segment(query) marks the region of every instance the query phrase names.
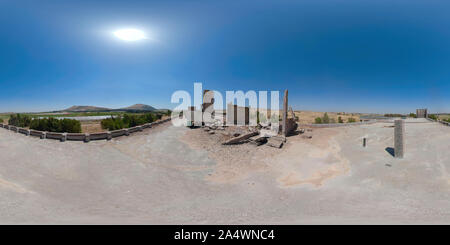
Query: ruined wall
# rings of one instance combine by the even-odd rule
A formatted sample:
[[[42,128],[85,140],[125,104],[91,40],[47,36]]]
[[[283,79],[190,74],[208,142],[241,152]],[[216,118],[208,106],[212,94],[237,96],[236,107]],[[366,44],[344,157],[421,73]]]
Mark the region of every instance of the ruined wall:
[[[417,118],[426,118],[428,117],[427,110],[428,109],[417,109],[416,112]]]
[[[241,125],[241,126],[245,125],[249,125],[250,114],[249,113],[249,107],[241,107],[236,105],[230,104],[227,105],[226,118],[226,124],[229,125]],[[238,117],[239,114],[239,119]]]
[[[161,120],[151,123],[149,123],[131,128],[112,131],[102,132],[89,134],[87,133],[67,133],[47,132],[35,130],[31,130],[8,125],[0,123],[0,128],[8,129],[14,132],[23,134],[27,136],[31,136],[38,137],[42,139],[51,139],[58,140],[62,142],[67,140],[74,141],[81,141],[88,142],[92,140],[109,140],[114,137],[127,136],[131,133],[143,131],[143,129],[150,128],[159,124],[167,122],[171,120],[171,118],[166,118],[168,119]]]

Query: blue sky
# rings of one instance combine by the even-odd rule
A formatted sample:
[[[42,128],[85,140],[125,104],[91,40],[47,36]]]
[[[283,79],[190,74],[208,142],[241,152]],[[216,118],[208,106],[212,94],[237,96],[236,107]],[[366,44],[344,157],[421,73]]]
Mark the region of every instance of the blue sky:
[[[193,91],[193,82],[202,82],[204,87],[221,91],[232,90],[289,90],[289,100],[294,109],[322,111],[385,112],[411,112],[426,106],[432,112],[450,112],[450,5],[444,1],[352,1],[348,0],[282,1],[92,1],[0,0],[0,111],[42,111],[63,109],[75,105],[92,105],[116,108],[138,103],[144,103],[160,108],[172,108],[177,105],[169,103],[172,93],[177,90]],[[132,43],[119,40],[111,34],[115,30],[130,27],[144,30],[152,39]]]

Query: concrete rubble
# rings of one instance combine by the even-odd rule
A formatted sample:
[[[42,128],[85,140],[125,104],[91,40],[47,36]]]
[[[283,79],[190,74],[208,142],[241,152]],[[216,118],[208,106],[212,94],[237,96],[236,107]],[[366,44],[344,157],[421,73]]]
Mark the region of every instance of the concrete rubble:
[[[224,142],[221,144],[226,145],[235,144],[244,143],[244,141],[250,138],[250,137],[258,135],[258,132],[254,131],[256,132],[251,132],[244,134],[238,136]]]
[[[284,142],[286,141],[285,137],[279,136],[273,136],[275,137],[270,137],[267,141],[267,145],[273,147],[277,148],[281,148]]]
[[[281,148],[286,141],[286,137],[296,134],[304,134],[306,130],[302,129],[298,130],[298,120],[292,108],[288,106],[288,91],[285,89],[283,101],[282,120],[280,125],[271,125],[271,122],[267,120],[259,122],[256,126],[250,126],[249,119],[251,107],[242,107],[230,104],[227,105],[226,112],[216,112],[212,109],[214,105],[213,92],[205,89],[204,94],[204,102],[201,107],[202,109],[201,114],[211,108],[213,117],[207,120],[207,122],[203,122],[201,126],[205,132],[211,135],[217,135],[219,141],[223,145],[230,145],[248,143],[258,146],[265,144],[272,147]],[[301,138],[311,139],[313,134],[310,131]],[[186,114],[192,114],[196,107],[190,107]],[[188,118],[188,126],[194,125],[192,118]],[[226,121],[231,123],[231,125],[224,126]],[[241,119],[237,118],[240,113],[243,118]]]

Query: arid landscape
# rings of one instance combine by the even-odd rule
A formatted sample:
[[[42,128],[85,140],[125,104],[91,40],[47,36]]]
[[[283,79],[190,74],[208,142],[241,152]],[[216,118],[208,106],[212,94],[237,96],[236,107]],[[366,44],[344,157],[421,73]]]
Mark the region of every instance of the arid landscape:
[[[262,224],[365,224],[369,223],[408,224],[441,224],[450,222],[450,188],[450,154],[446,149],[446,143],[450,138],[450,128],[424,119],[407,119],[406,124],[406,151],[404,159],[395,159],[387,149],[393,146],[393,123],[389,122],[334,128],[313,128],[287,138],[285,145],[280,149],[265,145],[257,146],[252,144],[224,145],[219,143],[227,137],[218,131],[228,131],[232,129],[217,130],[213,135],[202,128],[173,127],[169,122],[133,135],[107,141],[83,142],[64,142],[28,137],[6,130],[0,130],[0,154],[2,158],[0,168],[0,219],[3,224],[81,224],[116,224],[120,223],[137,224]],[[361,144],[362,137],[368,137],[368,146],[363,148]]]

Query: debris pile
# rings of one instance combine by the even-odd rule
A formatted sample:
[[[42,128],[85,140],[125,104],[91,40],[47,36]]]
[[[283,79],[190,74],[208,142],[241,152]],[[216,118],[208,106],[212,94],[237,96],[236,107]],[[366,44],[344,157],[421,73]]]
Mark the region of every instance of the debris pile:
[[[280,125],[272,125],[267,119],[273,116],[270,112],[265,120],[260,120],[256,126],[250,126],[250,121],[251,111],[250,107],[233,105],[231,103],[227,105],[226,111],[214,111],[214,91],[204,90],[203,97],[203,103],[199,112],[195,112],[195,107],[189,107],[186,113],[188,115],[187,120],[187,126],[193,128],[200,126],[212,137],[217,137],[218,141],[223,145],[232,145],[248,143],[258,146],[265,144],[272,147],[281,148],[286,141],[286,137],[296,134],[303,134],[301,138],[312,139],[311,128],[305,134],[305,129],[297,130],[298,126],[297,122],[298,120],[292,108],[288,106],[288,91],[285,89],[283,101],[283,108],[281,116],[282,120]],[[208,116],[207,122],[202,121],[205,117],[205,112],[210,112],[212,117]],[[253,110],[252,115],[257,115],[262,112]],[[226,120],[232,125],[223,126]],[[193,118],[201,118],[202,120],[198,122]]]
[[[209,134],[213,135],[217,135],[219,141],[223,145],[235,145],[247,143],[251,144],[256,146],[265,145],[277,148],[281,148],[286,141],[286,137],[280,134],[275,130],[271,129],[270,123],[265,125],[259,124],[256,126],[223,126],[218,122],[214,122],[212,123],[208,123],[202,126],[202,129]],[[302,138],[308,139],[312,139],[312,129],[303,129],[303,128],[290,133],[293,134],[302,134]],[[296,123],[292,128],[298,129]]]

